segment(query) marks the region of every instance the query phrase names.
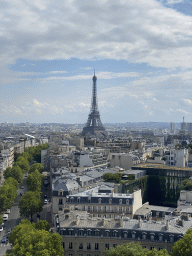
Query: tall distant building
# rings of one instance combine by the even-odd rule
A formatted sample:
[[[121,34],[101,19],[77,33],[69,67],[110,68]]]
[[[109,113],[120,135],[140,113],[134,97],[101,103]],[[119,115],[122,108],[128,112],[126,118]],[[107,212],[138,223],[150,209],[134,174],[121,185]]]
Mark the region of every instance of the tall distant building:
[[[97,76],[96,78],[95,73],[94,71],[93,82],[92,100],[92,101],[90,113],[89,113],[87,122],[84,128],[83,127],[82,135],[88,134],[91,135],[98,135],[96,134],[101,133],[105,134],[105,129],[103,126],[101,121],[99,112],[97,104],[97,93],[96,84]]]
[[[184,133],[187,132],[187,124],[184,120],[184,116],[183,119],[183,121],[180,125],[180,132]]]
[[[175,133],[175,124],[176,123],[172,122],[170,124],[170,133],[173,134]]]

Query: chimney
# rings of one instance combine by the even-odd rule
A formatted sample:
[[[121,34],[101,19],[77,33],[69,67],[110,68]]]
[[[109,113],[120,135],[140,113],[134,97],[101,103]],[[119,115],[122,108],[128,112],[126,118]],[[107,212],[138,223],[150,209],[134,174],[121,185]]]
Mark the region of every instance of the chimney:
[[[80,224],[80,218],[77,214],[76,219],[76,223],[78,227]]]
[[[168,230],[169,230],[169,224],[168,220],[166,220],[166,224],[165,229]]]

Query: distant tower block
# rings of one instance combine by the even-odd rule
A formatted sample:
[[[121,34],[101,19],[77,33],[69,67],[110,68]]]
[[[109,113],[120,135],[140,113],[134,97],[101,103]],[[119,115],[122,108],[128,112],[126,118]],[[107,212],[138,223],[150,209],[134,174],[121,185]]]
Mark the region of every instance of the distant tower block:
[[[98,135],[96,134],[101,133],[105,134],[105,129],[103,126],[101,121],[99,112],[97,104],[97,93],[96,84],[97,76],[96,78],[95,73],[94,71],[93,82],[93,86],[92,97],[91,108],[90,113],[89,113],[87,122],[84,128],[83,127],[82,135],[87,135],[85,134],[94,135]]]

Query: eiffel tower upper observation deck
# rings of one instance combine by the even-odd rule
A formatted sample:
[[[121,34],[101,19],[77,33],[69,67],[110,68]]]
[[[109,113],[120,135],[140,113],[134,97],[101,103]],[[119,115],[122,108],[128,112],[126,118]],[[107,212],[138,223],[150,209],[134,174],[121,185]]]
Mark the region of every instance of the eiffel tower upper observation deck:
[[[88,134],[91,135],[95,135],[99,133],[101,133],[105,134],[105,129],[103,126],[101,121],[99,112],[97,104],[97,96],[96,83],[97,77],[95,76],[95,72],[94,70],[93,83],[92,100],[91,105],[91,109],[88,118],[87,122],[84,128],[83,127],[82,135]]]

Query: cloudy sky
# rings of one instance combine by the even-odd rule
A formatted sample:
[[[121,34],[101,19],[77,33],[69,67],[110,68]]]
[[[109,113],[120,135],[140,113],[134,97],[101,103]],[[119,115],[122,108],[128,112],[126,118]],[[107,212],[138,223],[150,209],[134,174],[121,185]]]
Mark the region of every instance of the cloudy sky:
[[[172,122],[181,122],[184,115],[186,122],[192,122],[192,0],[76,0],[34,0],[30,1],[22,0],[2,0],[0,8],[0,122],[33,122],[85,123],[87,119],[90,108],[92,89],[92,78],[94,70],[96,70],[97,82],[98,104],[102,122],[107,123],[151,121]]]

